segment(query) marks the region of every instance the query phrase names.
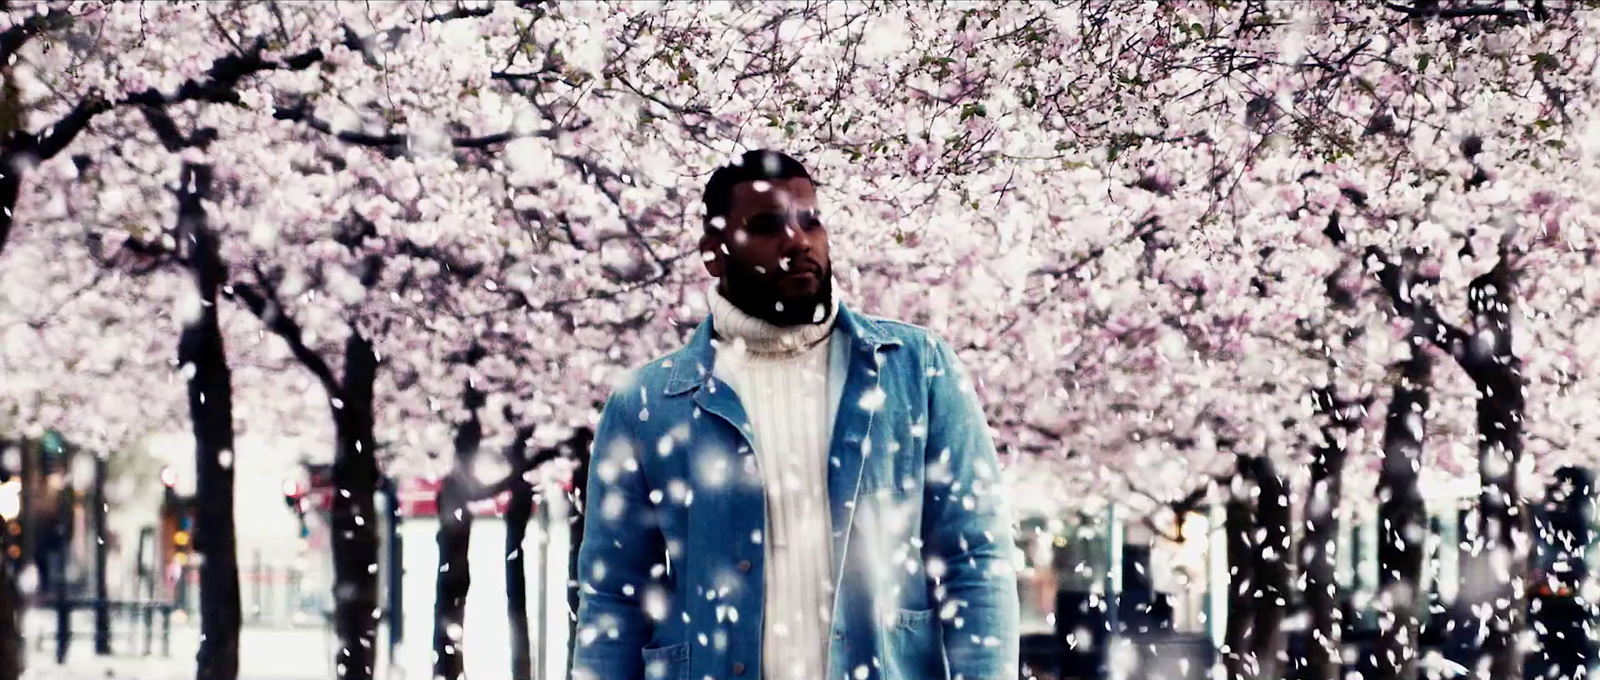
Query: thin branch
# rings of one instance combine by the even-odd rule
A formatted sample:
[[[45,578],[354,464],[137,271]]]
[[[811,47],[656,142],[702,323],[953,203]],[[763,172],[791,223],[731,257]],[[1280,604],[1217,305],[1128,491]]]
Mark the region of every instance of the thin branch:
[[[86,283],[76,288],[68,295],[54,304],[50,310],[39,316],[27,321],[27,325],[37,330],[42,329],[46,326],[68,306],[88,292],[98,286],[108,274],[108,270],[104,268],[98,268],[92,278]]]
[[[1114,242],[1094,247],[1070,263],[1053,267],[1042,267],[1030,272],[1030,276],[1043,276],[1060,278],[1075,275],[1083,268],[1096,261],[1111,247],[1121,245],[1150,236],[1160,230],[1160,223],[1154,215],[1135,224],[1134,229],[1128,234]]]
[[[646,287],[662,281],[669,277],[672,272],[671,267],[665,267],[657,274],[634,284],[611,290],[599,292],[586,296],[560,299],[547,302],[534,311],[547,312],[559,311],[567,307],[585,303],[612,299]],[[665,260],[669,264],[682,258],[681,254]]]

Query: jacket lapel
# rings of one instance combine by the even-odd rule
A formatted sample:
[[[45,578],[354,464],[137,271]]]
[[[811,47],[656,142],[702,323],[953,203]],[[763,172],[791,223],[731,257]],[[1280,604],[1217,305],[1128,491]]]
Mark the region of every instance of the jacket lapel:
[[[701,410],[722,419],[735,429],[741,439],[741,454],[753,453],[753,432],[743,405],[730,385],[714,375],[715,350],[712,344],[712,327],[709,317],[698,328],[672,366],[673,374],[667,385],[667,395],[671,397],[693,391],[692,399]]]
[[[836,351],[830,367],[830,385],[842,384],[836,407],[828,471],[828,489],[833,531],[832,572],[836,593],[842,574],[855,517],[861,480],[866,459],[884,452],[873,451],[871,433],[875,417],[884,407],[884,396],[880,385],[881,367],[878,359],[883,348],[900,344],[885,334],[870,320],[855,314],[841,304],[839,322],[845,332],[835,340],[847,344],[842,353]]]
[[[719,378],[708,376],[705,385],[694,393],[694,402],[705,412],[721,418],[734,428],[742,439],[741,455],[747,455],[753,452],[753,431],[741,402],[731,387]]]

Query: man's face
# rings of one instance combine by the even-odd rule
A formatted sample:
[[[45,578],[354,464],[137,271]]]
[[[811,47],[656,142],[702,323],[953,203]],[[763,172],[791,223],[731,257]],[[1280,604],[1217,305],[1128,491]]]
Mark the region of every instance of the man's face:
[[[714,229],[701,242],[708,272],[721,280],[721,293],[747,313],[778,325],[789,326],[823,321],[832,298],[831,265],[827,235],[818,211],[814,186],[806,178],[743,183],[734,186],[730,211],[720,229]]]

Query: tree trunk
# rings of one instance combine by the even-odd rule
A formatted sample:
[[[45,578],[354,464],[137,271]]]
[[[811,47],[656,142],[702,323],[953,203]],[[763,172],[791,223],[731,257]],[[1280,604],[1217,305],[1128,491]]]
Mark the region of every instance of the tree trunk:
[[[1512,290],[1508,240],[1502,240],[1495,268],[1473,280],[1468,287],[1468,309],[1473,324],[1466,330],[1446,321],[1426,295],[1417,295],[1411,284],[1414,256],[1409,254],[1400,267],[1393,266],[1381,250],[1369,245],[1365,255],[1376,262],[1378,278],[1396,308],[1413,318],[1413,337],[1422,336],[1451,355],[1472,379],[1478,389],[1477,416],[1481,486],[1478,513],[1478,550],[1463,579],[1467,603],[1477,610],[1487,629],[1480,648],[1487,657],[1488,675],[1496,680],[1520,680],[1524,669],[1517,641],[1527,623],[1526,579],[1530,524],[1516,480],[1522,452],[1521,433],[1525,399],[1520,359],[1513,353]]]
[[[217,313],[217,295],[227,276],[216,237],[209,228],[202,203],[210,190],[211,168],[203,165],[185,164],[181,183],[178,228],[184,263],[192,276],[201,302],[197,317],[185,326],[178,342],[178,361],[188,377],[187,392],[195,441],[196,487],[193,540],[194,552],[204,558],[200,566],[200,606],[201,640],[197,660],[197,677],[201,680],[233,680],[239,671],[240,591],[236,551],[233,462],[234,440],[230,374]]]
[[[475,459],[483,437],[483,429],[478,413],[487,396],[469,380],[464,389],[464,403],[469,417],[457,427],[454,444],[455,465],[450,475],[444,480],[437,498],[439,525],[437,539],[440,565],[436,577],[434,653],[434,679],[458,680],[464,672],[464,656],[461,646],[464,635],[464,609],[470,586],[469,552],[473,518],[468,505],[477,498],[481,486],[475,482]]]
[[[1511,284],[1505,252],[1494,269],[1474,280],[1469,288],[1469,309],[1474,321],[1474,339],[1467,354],[1466,368],[1478,387],[1477,415],[1480,472],[1483,483],[1480,498],[1480,535],[1492,565],[1488,572],[1496,579],[1490,601],[1490,626],[1482,649],[1490,658],[1489,673],[1496,680],[1519,680],[1523,674],[1522,655],[1517,642],[1527,623],[1526,576],[1530,524],[1516,479],[1522,456],[1521,434],[1525,404],[1524,385],[1520,360],[1512,351]]]
[[[1247,680],[1254,677],[1258,667],[1252,653],[1251,641],[1255,619],[1255,592],[1257,588],[1255,573],[1257,546],[1255,538],[1254,481],[1247,475],[1241,460],[1241,471],[1230,483],[1230,494],[1225,507],[1224,529],[1227,537],[1227,555],[1229,567],[1228,612],[1224,643],[1224,664],[1228,680]]]
[[[1359,418],[1346,403],[1342,402],[1333,387],[1317,389],[1313,396],[1318,414],[1324,417],[1321,432],[1322,440],[1313,450],[1310,486],[1305,512],[1307,527],[1301,554],[1305,584],[1305,598],[1311,621],[1311,633],[1305,661],[1307,680],[1339,680],[1342,676],[1342,612],[1339,601],[1336,568],[1340,506],[1342,502],[1342,476],[1348,453],[1347,447],[1348,437],[1359,425]]]
[[[23,168],[17,157],[11,153],[0,153],[0,253],[3,253],[11,233],[14,220],[14,211],[20,195],[21,184],[23,179]]]
[[[379,620],[377,567],[379,559],[375,499],[379,478],[375,449],[373,392],[378,361],[370,343],[353,327],[345,348],[345,373],[340,394],[332,395],[337,445],[332,469],[334,488],[331,516],[335,583],[335,630],[341,647],[335,658],[341,680],[372,680],[374,670],[377,626]]]
[[[533,508],[533,488],[527,481],[519,475],[512,481],[510,502],[505,515],[506,529],[506,594],[511,636],[511,680],[532,680],[533,676],[526,567],[526,550],[524,545]]]
[[[1269,680],[1282,679],[1287,663],[1287,637],[1283,627],[1290,595],[1291,521],[1289,493],[1284,479],[1278,475],[1269,458],[1260,455],[1250,460],[1259,493],[1256,503],[1256,530],[1265,535],[1255,554],[1256,561],[1255,578],[1257,584],[1255,616],[1250,647],[1258,665],[1257,677]]]
[[[464,611],[470,583],[469,547],[474,516],[466,509],[472,493],[459,472],[445,479],[438,495],[438,520],[437,542],[439,554],[439,567],[436,577],[434,652],[435,656],[433,677],[445,680],[458,680],[464,672],[464,657],[461,646],[464,635]]]
[[[94,459],[90,515],[92,519],[94,546],[94,641],[96,655],[106,656],[111,654],[111,614],[108,581],[108,535],[107,518],[108,508],[105,491],[108,463],[105,455],[96,455]],[[230,521],[228,529],[231,536],[233,527]]]
[[[1379,630],[1376,651],[1376,677],[1380,680],[1415,680],[1418,673],[1420,623],[1418,619],[1427,517],[1418,481],[1430,399],[1432,361],[1424,344],[1429,341],[1420,334],[1425,325],[1414,321],[1410,337],[1410,357],[1401,364],[1386,419],[1383,447],[1383,461],[1378,480],[1379,520],[1378,560],[1379,564],[1377,609]]]
[[[0,558],[0,680],[20,680],[24,668],[23,659],[24,646],[19,625],[19,616],[21,612],[20,594],[12,577],[12,561],[8,558]],[[0,547],[14,545],[4,537],[0,537]]]
[[[588,487],[587,480],[590,468],[590,451],[585,447],[573,474],[569,511],[570,540],[567,558],[567,596],[568,618],[566,669],[566,678],[571,676],[576,647],[577,630],[576,625],[580,601],[578,570],[579,549],[584,537],[584,519],[586,507],[584,493]]]

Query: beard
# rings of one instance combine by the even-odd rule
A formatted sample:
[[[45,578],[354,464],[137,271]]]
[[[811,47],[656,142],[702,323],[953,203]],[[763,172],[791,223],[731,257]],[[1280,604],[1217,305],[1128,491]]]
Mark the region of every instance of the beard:
[[[729,262],[722,277],[721,290],[726,299],[746,314],[780,327],[793,327],[825,321],[832,306],[834,293],[831,263],[825,265],[814,294],[798,297],[786,294],[779,288],[777,280],[768,275],[759,273],[748,267]],[[823,309],[819,315],[819,306]]]

